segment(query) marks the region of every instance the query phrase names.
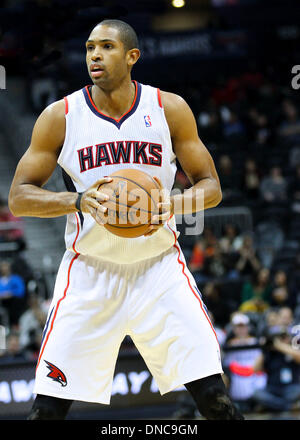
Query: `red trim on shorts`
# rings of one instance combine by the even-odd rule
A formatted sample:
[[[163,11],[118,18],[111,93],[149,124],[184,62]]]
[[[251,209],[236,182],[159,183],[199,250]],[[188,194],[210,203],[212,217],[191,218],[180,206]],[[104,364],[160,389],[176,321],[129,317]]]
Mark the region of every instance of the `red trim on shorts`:
[[[64,97],[65,105],[65,113],[67,116],[69,108],[68,103],[67,97]]]
[[[189,277],[187,275],[184,270],[186,266],[185,266],[184,262],[180,260],[180,256],[181,254],[180,249],[177,245],[177,238],[176,234],[171,228],[167,220],[167,225],[174,235],[175,241],[173,245],[176,249],[178,253],[177,261],[182,267],[182,272],[185,277],[186,277],[189,286],[194,295],[197,299],[200,305],[201,309],[205,316],[214,334],[219,346],[219,342],[215,331],[208,316],[207,315],[203,307],[202,301],[198,294],[195,291],[191,285]]]
[[[163,107],[161,99],[161,95],[160,90],[161,89],[157,88],[157,92],[159,105],[162,109]]]
[[[43,346],[42,345],[41,351],[39,355],[37,364],[36,369],[36,371],[38,367],[45,348],[52,330],[59,306],[61,302],[66,296],[70,283],[70,275],[71,269],[75,260],[81,255],[76,251],[75,246],[79,233],[79,222],[77,216],[75,212],[77,223],[77,234],[73,243],[73,249],[75,253],[75,254],[71,261],[69,265],[67,279],[67,284],[64,290],[64,294],[63,295],[57,303],[56,306],[54,314],[52,320],[49,332],[48,333]]]

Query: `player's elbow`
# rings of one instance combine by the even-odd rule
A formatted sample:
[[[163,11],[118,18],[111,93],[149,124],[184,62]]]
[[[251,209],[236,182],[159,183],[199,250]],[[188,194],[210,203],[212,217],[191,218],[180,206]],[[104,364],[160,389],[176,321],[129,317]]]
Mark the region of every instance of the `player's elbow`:
[[[21,215],[20,209],[19,205],[17,201],[17,198],[13,189],[11,188],[8,199],[8,207],[11,213],[16,217],[20,217]]]
[[[16,217],[20,216],[18,214],[18,210],[17,212],[16,206],[14,202],[13,197],[10,196],[8,200],[8,207],[11,213]]]
[[[214,196],[213,206],[211,207],[215,207],[217,206],[221,203],[222,199],[222,191],[220,187],[215,191],[215,198]]]

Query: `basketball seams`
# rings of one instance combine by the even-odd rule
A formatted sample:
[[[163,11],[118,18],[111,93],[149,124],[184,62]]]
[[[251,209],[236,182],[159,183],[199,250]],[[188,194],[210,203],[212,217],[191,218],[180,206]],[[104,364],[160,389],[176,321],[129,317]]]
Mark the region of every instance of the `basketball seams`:
[[[113,202],[117,205],[123,206],[124,207],[131,208],[137,210],[141,210],[139,211],[144,212],[150,214],[158,214],[159,211],[157,210],[151,211],[138,207],[134,207],[136,206],[126,204],[121,202],[115,198],[113,198],[109,193],[109,200],[103,203],[106,203]],[[107,183],[106,182],[105,187],[111,189],[113,192],[114,188],[111,184],[112,183]],[[146,193],[148,196],[149,198],[149,196],[146,190],[142,187],[141,187]],[[126,193],[131,195],[131,191],[128,192],[126,189]],[[99,191],[99,189],[102,185],[101,184],[98,188]]]
[[[117,201],[116,199],[110,198],[110,200],[103,202],[103,204],[105,207],[104,203],[106,204],[110,204],[108,203],[113,202],[118,206],[118,205],[139,211],[150,214],[152,214],[152,211],[145,210],[145,209],[133,206],[128,205],[124,203]],[[154,211],[153,214],[158,214],[159,211]]]
[[[113,174],[112,178],[118,178],[124,180],[126,180],[130,182],[135,184],[135,185],[139,187],[146,192],[146,194],[150,197],[154,204],[156,204],[155,200],[153,198],[145,188],[135,181],[127,177],[120,176],[114,175]],[[159,190],[159,186],[158,188],[157,184],[153,178],[151,176],[151,178]]]
[[[111,174],[112,182],[104,183],[98,186],[98,191],[102,191],[109,196],[109,199],[101,204],[109,210],[103,215],[106,220],[103,226],[111,233],[124,238],[135,238],[145,234],[150,226],[152,216],[159,213],[158,205],[160,198],[158,193],[151,195],[152,190],[160,190],[160,185],[155,181],[151,175],[141,170],[130,168]],[[143,194],[147,196],[145,201]],[[129,201],[131,194],[133,199]],[[121,199],[125,196],[128,199]],[[143,193],[139,193],[142,189]],[[134,208],[131,212],[130,208]],[[136,219],[135,215],[139,216]],[[133,215],[135,220],[131,216]]]
[[[148,224],[144,223],[142,224],[130,226],[121,226],[109,224],[110,229],[111,228],[124,229],[129,229],[142,228],[146,228],[144,227]],[[125,236],[124,238],[126,238]]]

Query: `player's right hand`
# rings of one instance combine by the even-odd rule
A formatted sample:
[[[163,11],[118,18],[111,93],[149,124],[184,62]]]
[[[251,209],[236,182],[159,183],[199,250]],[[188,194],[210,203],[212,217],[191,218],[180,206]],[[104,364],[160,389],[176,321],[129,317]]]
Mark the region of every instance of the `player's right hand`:
[[[93,185],[84,192],[81,198],[80,205],[81,211],[85,213],[89,213],[94,219],[98,224],[103,225],[105,222],[102,214],[103,214],[108,210],[101,204],[106,201],[109,200],[109,196],[106,194],[98,190],[99,186],[105,183],[111,182],[113,179],[110,177],[104,177],[95,182]]]

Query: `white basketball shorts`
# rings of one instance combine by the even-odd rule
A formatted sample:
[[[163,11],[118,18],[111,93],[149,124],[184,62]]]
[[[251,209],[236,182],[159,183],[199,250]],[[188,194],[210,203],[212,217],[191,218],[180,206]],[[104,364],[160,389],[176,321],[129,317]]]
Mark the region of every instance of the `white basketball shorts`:
[[[109,404],[115,367],[120,345],[126,335],[130,336],[156,381],[162,395],[186,383],[214,374],[223,373],[222,368],[218,341],[193,277],[189,271],[179,245],[175,244],[172,248],[157,257],[139,263],[119,265],[66,251],[62,260],[57,276],[53,299],[49,311],[45,327],[37,366],[34,393],[75,400]]]

